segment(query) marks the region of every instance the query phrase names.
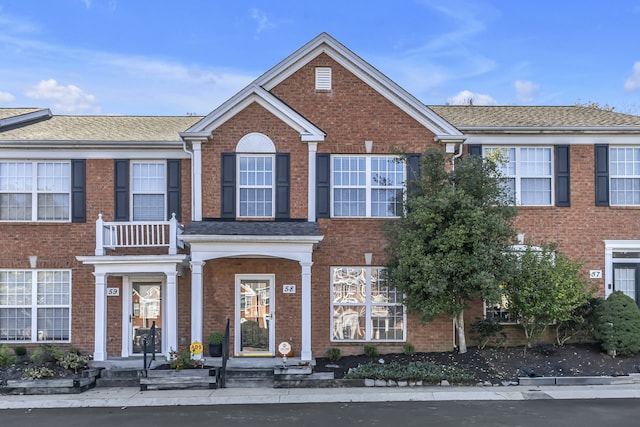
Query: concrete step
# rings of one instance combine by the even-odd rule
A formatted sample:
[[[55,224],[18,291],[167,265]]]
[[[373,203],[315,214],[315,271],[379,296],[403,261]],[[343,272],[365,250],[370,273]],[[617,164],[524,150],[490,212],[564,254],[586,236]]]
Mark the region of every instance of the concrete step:
[[[274,373],[272,368],[234,368],[230,369],[228,368],[226,372],[226,379],[225,386],[228,388],[244,388],[267,387],[273,387],[274,381]]]
[[[147,371],[146,375],[140,376],[139,382],[141,391],[152,389],[160,390],[175,389],[183,389],[206,388],[212,389],[217,387],[217,369],[186,369],[184,370],[151,370]]]
[[[140,370],[136,369],[101,369],[100,376],[96,381],[96,387],[139,387],[139,382]]]

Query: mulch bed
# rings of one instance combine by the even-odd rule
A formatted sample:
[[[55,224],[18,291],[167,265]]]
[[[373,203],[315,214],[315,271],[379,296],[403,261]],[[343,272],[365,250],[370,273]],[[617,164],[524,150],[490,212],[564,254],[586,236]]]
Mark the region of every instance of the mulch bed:
[[[454,352],[432,353],[416,353],[409,356],[402,354],[386,354],[374,359],[363,355],[351,356],[343,356],[337,363],[324,358],[316,358],[316,372],[334,372],[336,378],[342,378],[349,369],[368,362],[399,363],[407,363],[413,361],[426,361],[440,365],[456,366],[475,378],[479,382],[490,382],[494,384],[517,381],[518,377],[533,376],[617,376],[640,372],[640,355],[611,357],[601,350],[598,344],[567,344],[561,347],[553,345],[541,346],[524,351],[522,347],[498,348],[469,348],[465,355]]]

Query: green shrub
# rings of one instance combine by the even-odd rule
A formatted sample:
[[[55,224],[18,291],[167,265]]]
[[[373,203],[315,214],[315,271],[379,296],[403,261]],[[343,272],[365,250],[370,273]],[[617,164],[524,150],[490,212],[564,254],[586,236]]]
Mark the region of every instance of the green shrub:
[[[338,348],[332,347],[334,348],[329,348],[327,351],[327,356],[330,361],[335,362],[339,361],[342,357],[341,350]]]
[[[503,331],[504,326],[496,320],[489,318],[484,318],[477,320],[470,325],[471,338],[474,341],[478,348],[483,349],[488,345],[498,347],[503,346],[507,339],[507,334]]]
[[[79,369],[85,369],[89,364],[89,357],[80,354],[72,349],[71,349],[59,358],[57,362],[60,366],[66,369],[73,369],[77,373]]]
[[[594,312],[597,307],[605,301],[601,298],[590,298],[588,302],[574,310],[571,317],[566,320],[558,322],[556,328],[556,341],[558,345],[562,346],[569,341],[576,342],[585,342],[593,339],[594,317]]]
[[[32,351],[32,352],[29,358],[33,362],[37,364],[40,364],[45,362],[45,350],[43,347],[39,347]]]
[[[45,366],[39,366],[35,367],[31,367],[24,370],[23,376],[28,379],[40,379],[54,376],[54,372],[49,368]]]
[[[10,366],[16,363],[16,358],[15,354],[12,353],[9,347],[5,344],[5,345],[0,346],[0,367],[5,367]]]
[[[403,347],[403,354],[404,354],[409,356],[414,354],[415,352],[415,347],[414,345],[410,343],[406,343]]]
[[[222,344],[224,337],[222,333],[218,332],[212,332],[208,337],[208,343],[214,345]]]
[[[27,350],[26,347],[22,346],[18,346],[13,349],[16,356],[24,356],[27,354]]]
[[[405,364],[393,362],[388,364],[370,363],[359,366],[349,371],[345,378],[352,379],[373,379],[403,381],[421,381],[432,384],[436,384],[443,380],[459,384],[472,382],[473,378],[460,369],[456,367],[436,365],[429,362],[413,362]]]
[[[377,358],[379,356],[379,352],[376,346],[370,345],[365,345],[364,348],[364,352],[365,356],[373,358]]]
[[[631,354],[640,352],[640,310],[634,300],[623,293],[619,291],[614,291],[604,302],[595,309],[594,316],[594,338],[599,341],[603,349],[613,354]]]

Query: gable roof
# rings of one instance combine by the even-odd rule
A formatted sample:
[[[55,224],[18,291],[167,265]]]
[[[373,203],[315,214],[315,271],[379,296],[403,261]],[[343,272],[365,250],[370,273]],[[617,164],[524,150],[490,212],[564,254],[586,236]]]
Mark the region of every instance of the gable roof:
[[[429,106],[432,110],[464,132],[542,132],[588,132],[627,133],[640,132],[640,117],[591,107],[575,106]]]
[[[181,133],[182,138],[188,139],[191,135],[200,136],[205,132],[212,132],[240,111],[245,108],[253,102],[257,103],[294,129],[300,133],[301,141],[314,141],[319,142],[324,140],[326,133],[319,128],[285,103],[272,94],[256,84],[252,83],[225,102],[185,132]]]
[[[444,140],[450,139],[459,141],[465,138],[461,132],[371,65],[326,33],[322,33],[259,77],[248,86],[208,115],[200,122],[190,128],[189,132],[197,133],[207,130],[213,131],[236,105],[246,99],[250,95],[258,95],[266,99],[266,94],[278,84],[293,74],[319,55],[324,53],[362,80],[371,87],[435,134],[437,139]],[[273,107],[280,111],[281,115],[288,116],[295,112],[283,102],[281,106],[273,103]]]

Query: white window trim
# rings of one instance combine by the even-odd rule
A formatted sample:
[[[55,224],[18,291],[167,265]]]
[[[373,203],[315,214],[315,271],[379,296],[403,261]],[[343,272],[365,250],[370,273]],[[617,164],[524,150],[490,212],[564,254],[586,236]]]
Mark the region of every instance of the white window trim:
[[[31,219],[5,220],[0,220],[0,223],[21,223],[28,222],[51,223],[64,223],[71,222],[72,211],[72,193],[71,189],[72,183],[72,170],[70,161],[50,160],[36,160],[14,159],[1,159],[0,163],[20,163],[31,164],[32,171],[31,176],[31,190],[25,190],[25,192],[13,191],[0,191],[3,194],[22,194],[31,193],[32,206],[31,211]],[[44,191],[39,191],[37,187],[38,185],[38,164],[42,163],[68,164],[69,168],[69,186],[65,194],[68,194],[68,210],[69,214],[68,218],[59,220],[53,219],[48,219],[42,220],[38,219],[38,194],[62,194],[64,193],[55,193]]]
[[[72,305],[72,287],[73,281],[72,274],[72,270],[68,269],[0,269],[3,272],[31,272],[32,294],[32,300],[30,308],[31,312],[31,340],[0,340],[0,345],[4,343],[8,344],[29,343],[68,343],[72,341],[72,326],[73,322]],[[38,284],[37,277],[39,272],[67,272],[69,276],[69,301],[68,305],[57,305],[41,306],[37,304],[38,298],[37,299],[38,292],[37,286]],[[37,313],[39,308],[68,308],[69,312],[69,321],[68,340],[38,340],[39,332],[37,326],[38,317]],[[0,308],[26,308],[26,305],[2,305]]]
[[[163,221],[167,220],[168,202],[167,191],[168,169],[166,160],[162,161],[150,160],[131,160],[129,168],[129,203],[130,217],[131,219],[135,218],[134,211],[134,194],[139,194],[143,195],[145,194],[154,195],[161,194],[156,192],[134,192],[134,187],[133,183],[134,177],[133,172],[134,168],[134,164],[162,164],[164,168],[164,182],[162,194],[163,196],[163,215],[162,219],[153,221]],[[138,222],[148,222],[152,220],[142,220]]]
[[[385,267],[373,266],[332,266],[330,269],[331,302],[330,307],[330,342],[341,343],[363,342],[382,343],[406,342],[407,336],[407,310],[405,305],[401,303],[374,304],[371,300],[372,287],[371,286],[371,271],[375,269],[384,271]],[[343,268],[356,269],[362,269],[366,270],[366,294],[364,303],[354,303],[350,304],[342,303],[335,303],[333,296],[333,284],[334,270]],[[370,338],[373,327],[371,313],[373,307],[383,305],[397,307],[399,306],[403,308],[403,335],[401,339],[374,339]],[[351,307],[354,306],[365,306],[365,327],[363,339],[334,339],[334,311],[335,307]]]
[[[391,216],[372,216],[372,191],[375,189],[385,189],[383,186],[376,186],[372,185],[371,172],[371,162],[372,158],[392,158],[402,162],[403,166],[403,175],[402,184],[397,186],[391,186],[385,188],[387,189],[400,189],[404,190],[406,188],[407,172],[407,168],[406,161],[401,161],[399,156],[382,154],[378,155],[348,154],[332,154],[330,158],[330,214],[332,218],[369,218],[380,219],[399,218],[401,215]],[[365,186],[349,186],[345,185],[337,186],[334,181],[334,159],[337,157],[352,158],[365,158]],[[344,189],[356,189],[365,188],[365,216],[337,216],[334,211],[335,205],[335,188]],[[402,197],[407,197],[404,193]]]
[[[515,202],[517,206],[554,206],[555,196],[555,169],[554,146],[529,146],[507,145],[502,146],[492,145],[482,145],[483,157],[486,157],[486,151],[495,149],[505,152],[511,149],[515,149],[515,175],[508,175],[504,174],[505,178],[515,179]],[[535,176],[523,176],[521,173],[521,157],[520,153],[521,149],[529,149],[527,148],[549,149],[551,166],[550,175],[546,176],[539,175]],[[550,179],[550,202],[547,204],[522,204],[521,197],[522,193],[521,186],[522,179]]]
[[[241,152],[236,154],[236,210],[238,218],[246,218],[267,219],[275,217],[276,201],[275,199],[276,195],[276,154],[252,153]],[[248,157],[255,158],[261,157],[264,158],[271,158],[272,162],[271,179],[271,185],[255,186],[257,185],[249,186],[242,186],[240,183],[240,166],[241,158],[250,158]],[[260,216],[245,216],[241,215],[241,208],[240,210],[241,202],[240,197],[241,189],[247,188],[266,189],[271,187],[271,211],[270,215]]]

